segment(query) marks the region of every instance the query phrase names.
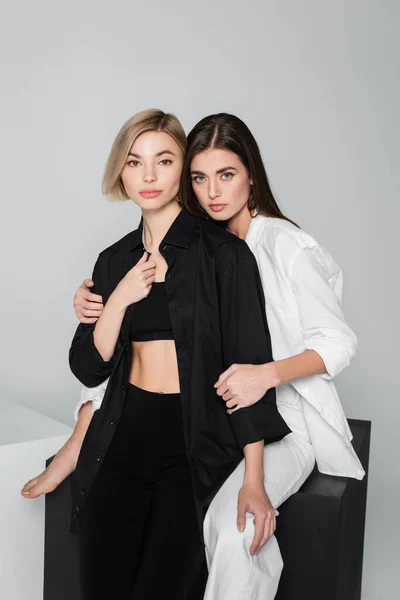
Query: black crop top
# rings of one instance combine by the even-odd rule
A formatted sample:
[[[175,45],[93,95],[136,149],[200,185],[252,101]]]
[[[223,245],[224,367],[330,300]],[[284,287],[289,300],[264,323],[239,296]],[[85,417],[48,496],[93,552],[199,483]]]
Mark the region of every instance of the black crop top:
[[[173,340],[173,334],[169,313],[165,288],[165,282],[154,282],[149,295],[145,298],[138,302],[130,321],[129,337],[130,341]]]

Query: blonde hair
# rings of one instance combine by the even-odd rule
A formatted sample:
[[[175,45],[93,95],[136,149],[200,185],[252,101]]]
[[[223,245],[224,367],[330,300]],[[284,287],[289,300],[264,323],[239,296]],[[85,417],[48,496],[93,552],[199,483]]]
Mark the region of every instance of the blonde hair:
[[[185,156],[187,148],[186,134],[181,124],[175,115],[169,113],[165,113],[158,109],[148,109],[132,116],[122,127],[116,137],[106,164],[103,180],[102,190],[110,199],[117,200],[126,200],[130,199],[127,194],[121,178],[121,173],[132,145],[140,134],[148,131],[165,132],[173,138]]]

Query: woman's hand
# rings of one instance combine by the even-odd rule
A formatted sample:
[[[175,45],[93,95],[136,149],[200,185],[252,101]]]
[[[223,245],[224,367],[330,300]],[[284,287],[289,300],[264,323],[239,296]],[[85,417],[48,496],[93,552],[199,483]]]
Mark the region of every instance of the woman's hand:
[[[154,260],[148,260],[149,254],[145,251],[142,257],[133,268],[131,268],[117,286],[111,296],[114,300],[118,298],[118,304],[124,308],[147,297],[151,290],[152,285],[155,279],[156,264]]]
[[[74,298],[74,306],[76,315],[81,323],[95,323],[100,316],[104,308],[101,295],[93,294],[90,290],[94,284],[93,280],[86,278],[76,292]]]
[[[237,528],[242,532],[245,530],[246,520],[246,513],[250,513],[254,514],[255,531],[252,543],[250,549],[250,554],[254,555],[262,548],[274,533],[276,528],[276,512],[265,490],[262,482],[245,483],[239,492],[238,501]]]
[[[222,397],[226,404],[228,415],[236,410],[253,405],[261,399],[268,390],[279,385],[277,374],[274,361],[263,365],[241,364],[234,364],[221,374],[218,380],[214,386],[217,390],[217,394]]]
[[[145,252],[139,261],[127,274],[120,283],[119,292],[122,290],[122,298],[130,294],[129,286],[133,286],[135,293],[132,300],[128,302],[126,306],[143,298],[150,292],[152,284],[155,278],[155,262],[151,260],[147,260],[149,255]],[[94,284],[93,280],[86,278],[77,290],[74,297],[74,306],[76,315],[81,323],[95,323],[102,313],[104,308],[102,296],[97,294],[93,294],[90,290]]]

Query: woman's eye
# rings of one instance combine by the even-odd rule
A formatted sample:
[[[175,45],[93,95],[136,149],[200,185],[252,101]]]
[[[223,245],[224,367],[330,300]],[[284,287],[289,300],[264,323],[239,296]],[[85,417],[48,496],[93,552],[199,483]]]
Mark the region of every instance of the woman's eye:
[[[233,173],[229,172],[226,172],[222,174],[222,178],[226,180],[231,179],[233,177]]]
[[[194,176],[192,179],[192,181],[197,182],[195,183],[200,183],[205,181],[205,177],[203,176]]]
[[[130,166],[134,167],[138,166],[139,162],[140,161],[134,160],[130,160],[127,164]]]
[[[165,165],[167,165],[172,164],[172,160],[168,159],[164,159],[160,161],[160,164]]]

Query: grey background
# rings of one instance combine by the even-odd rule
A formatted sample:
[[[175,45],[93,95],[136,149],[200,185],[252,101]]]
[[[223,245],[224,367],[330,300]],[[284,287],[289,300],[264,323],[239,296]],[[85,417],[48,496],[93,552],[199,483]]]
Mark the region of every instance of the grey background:
[[[376,600],[394,597],[399,559],[399,521],[397,508],[399,491],[398,443],[399,395],[397,390],[399,322],[398,316],[399,128],[399,2],[385,0],[229,1],[110,2],[73,0],[68,3],[26,0],[8,5],[0,25],[2,213],[1,224],[2,397],[25,404],[70,425],[80,386],[68,369],[67,352],[76,324],[72,304],[74,290],[90,272],[99,251],[137,226],[138,213],[131,203],[112,204],[101,196],[100,185],[104,163],[116,131],[131,114],[152,106],[177,113],[187,131],[206,113],[231,111],[244,119],[257,137],[275,193],[285,212],[326,246],[345,271],[345,312],[360,341],[358,354],[350,368],[336,379],[347,416],[373,420],[371,464],[366,537],[363,598]]]

